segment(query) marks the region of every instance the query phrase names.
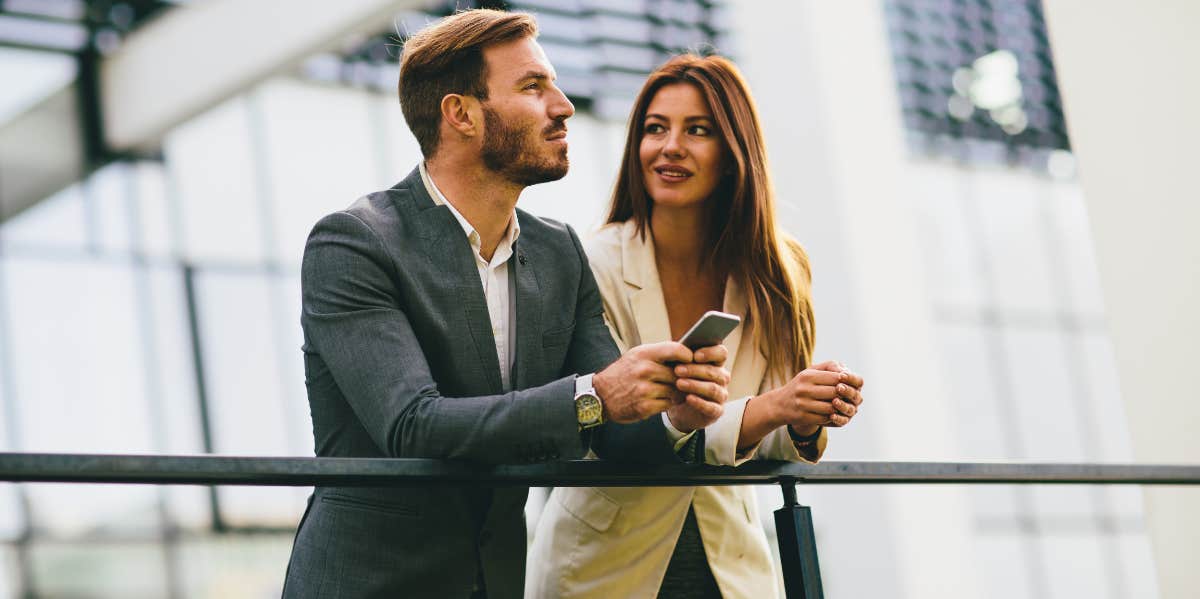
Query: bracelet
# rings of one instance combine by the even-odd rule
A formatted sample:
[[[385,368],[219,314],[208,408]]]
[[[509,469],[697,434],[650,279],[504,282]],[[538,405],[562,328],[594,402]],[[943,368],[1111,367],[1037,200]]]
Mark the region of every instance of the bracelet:
[[[813,433],[807,436],[803,436],[796,434],[789,424],[786,428],[790,438],[797,447],[802,447],[814,444],[819,438],[823,430],[823,426],[818,426],[818,429]]]

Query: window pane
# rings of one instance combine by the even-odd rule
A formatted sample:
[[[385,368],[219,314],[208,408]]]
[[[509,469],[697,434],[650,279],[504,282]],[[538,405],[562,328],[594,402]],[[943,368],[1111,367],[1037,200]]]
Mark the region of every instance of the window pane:
[[[94,229],[95,247],[107,252],[126,253],[135,248],[133,233],[130,226],[132,217],[133,167],[125,162],[115,162],[97,171],[83,184],[86,212]]]
[[[283,349],[278,331],[287,323],[298,323],[298,313],[283,314],[272,288],[278,282],[258,273],[198,273],[196,284],[208,395],[216,452],[224,454],[253,455],[311,455],[311,428],[299,428],[293,411],[302,410],[307,416],[307,403],[297,366],[301,357],[298,346]],[[223,516],[234,523],[294,525],[302,512],[308,489],[253,487],[229,487],[220,489]]]
[[[256,106],[254,114],[262,120],[256,130],[262,133],[266,149],[264,172],[270,178],[268,203],[276,232],[274,253],[290,264],[298,265],[308,232],[321,216],[348,206],[359,196],[392,186],[415,164],[387,164],[386,178],[381,176],[383,157],[371,130],[383,124],[371,122],[371,106],[380,96],[362,91],[301,83],[291,80],[276,80],[261,88],[252,100]],[[407,129],[390,130],[386,135],[408,135]]]
[[[1014,422],[1010,406],[1001,405],[1008,402],[998,397],[995,381],[997,375],[994,354],[995,336],[985,324],[973,322],[961,323],[945,322],[937,325],[948,384],[948,394],[958,400],[951,402],[955,409],[954,417],[963,459],[996,459],[1020,457],[1012,454],[1013,450],[1011,439],[1013,431],[1005,430]]]
[[[137,453],[153,451],[145,383],[143,347],[139,339],[131,268],[101,261],[48,261],[13,257],[6,261],[6,284],[10,309],[13,388],[22,436],[21,451]],[[28,489],[37,525],[65,531],[79,531],[115,521],[137,529],[153,525],[154,488],[139,486],[112,486],[30,485]]]
[[[25,451],[142,452],[152,450],[145,392],[143,348],[138,339],[139,322],[136,318],[132,269],[124,265],[98,261],[52,261],[11,257],[7,262],[6,280],[13,331],[10,337],[14,381]]]
[[[7,248],[19,248],[25,250],[29,248],[46,248],[83,250],[87,245],[86,218],[81,190],[78,185],[73,185],[25,210],[10,220],[0,224],[0,239]]]
[[[7,544],[2,544],[0,547],[0,597],[17,597],[20,589],[20,575],[16,552],[12,546]]]
[[[0,542],[16,540],[22,531],[22,518],[17,486],[10,483],[0,483]]]
[[[149,327],[147,370],[149,401],[152,408],[155,450],[171,454],[198,454],[204,450],[190,334],[188,327],[182,270],[174,266],[157,266],[148,268],[137,274],[145,279],[139,281],[148,297],[145,304],[149,307],[142,316]],[[203,528],[211,523],[208,488],[184,485],[169,485],[160,489],[165,496],[171,521],[185,528]]]
[[[256,169],[262,167],[254,162],[244,101],[238,97],[186,123],[167,136],[164,145],[174,201],[178,204],[186,255],[193,260],[211,259],[243,262],[261,260],[264,252],[256,182]]]
[[[996,306],[1012,310],[1030,310],[1046,312],[1061,308],[1055,290],[1055,278],[1047,247],[1046,235],[1049,229],[1043,204],[1045,199],[1031,176],[1019,171],[980,171],[974,171],[970,183],[972,201],[982,227],[984,250],[991,265]]]
[[[165,557],[161,546],[154,544],[124,544],[94,543],[84,544],[43,542],[33,544],[32,553],[37,596],[54,597],[91,597],[158,598],[168,595],[164,564]]]
[[[1026,566],[1028,549],[1025,535],[998,533],[980,533],[975,536],[975,555],[978,566],[978,588],[985,591],[987,599],[1008,599],[1014,597],[1037,597],[1045,593],[1035,592],[1034,583]]]
[[[1057,330],[1015,329],[1001,332],[1009,371],[1002,374],[1009,378],[1011,395],[1000,408],[1012,410],[1019,425],[1019,436],[1028,453],[1022,458],[1078,462],[1087,460],[1081,421],[1077,415],[1080,404],[1078,382],[1069,379],[1071,370],[1066,362],[1066,352],[1063,333]]]
[[[178,564],[182,572],[186,596],[194,597],[276,597],[280,595],[294,536],[288,535],[241,536],[237,535],[184,541],[179,548]]]
[[[1106,563],[1102,556],[1100,544],[1104,539],[1100,534],[1065,534],[1051,531],[1039,536],[1039,542],[1043,548],[1042,554],[1046,559],[1046,569],[1051,599],[1077,599],[1083,597],[1105,597],[1110,596],[1105,590],[1112,587],[1110,582],[1112,575],[1105,567]]]
[[[938,306],[976,310],[986,304],[984,292],[986,287],[980,263],[982,248],[978,239],[973,235],[973,224],[968,213],[967,199],[963,198],[972,177],[967,171],[947,169],[944,164],[912,163],[909,169],[913,202],[918,226],[923,234],[919,235],[926,271],[926,279],[933,300]]]
[[[139,162],[132,168],[133,186],[139,227],[138,240],[141,251],[150,257],[160,257],[175,256],[182,241],[179,237],[182,223],[178,223],[171,209],[166,169],[163,164],[152,162]]]

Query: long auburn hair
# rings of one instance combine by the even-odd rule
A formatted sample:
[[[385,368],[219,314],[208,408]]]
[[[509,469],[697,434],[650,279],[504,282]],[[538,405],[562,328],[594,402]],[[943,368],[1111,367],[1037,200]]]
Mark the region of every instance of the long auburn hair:
[[[767,358],[769,371],[786,379],[810,366],[815,338],[815,327],[811,297],[811,274],[807,254],[799,243],[776,226],[773,188],[768,174],[765,145],[755,104],[743,76],[735,65],[724,57],[683,54],[671,58],[650,75],[636,100],[629,123],[625,149],[606,222],[619,223],[633,219],[644,241],[654,201],[646,191],[639,154],[648,106],[661,87],[682,82],[694,86],[706,100],[724,144],[727,171],[708,200],[707,261],[721,273],[729,274],[746,293],[749,311],[745,325],[754,331],[754,340]]]

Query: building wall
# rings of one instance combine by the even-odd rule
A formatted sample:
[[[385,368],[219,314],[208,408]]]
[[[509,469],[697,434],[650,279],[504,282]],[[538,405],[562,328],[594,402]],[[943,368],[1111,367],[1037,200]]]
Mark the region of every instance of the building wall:
[[[1200,76],[1189,65],[1200,50],[1195,31],[1200,22],[1200,5],[1184,0],[1161,1],[1133,7],[1110,3],[1049,0],[1046,4],[1056,61],[1061,63],[1068,124],[1078,152],[1089,221],[1095,234],[1097,259],[1123,397],[1133,435],[1133,458],[1148,463],[1199,463],[1200,449],[1194,433],[1200,425],[1200,393],[1187,376],[1194,368],[1200,314],[1194,309],[1200,299],[1200,243],[1196,242],[1195,225],[1200,219],[1200,188],[1195,173],[1195,143],[1200,123],[1195,107],[1200,101]],[[1148,518],[1164,598],[1194,597],[1200,578],[1194,558],[1200,533],[1200,489],[1160,487],[1146,490]]]

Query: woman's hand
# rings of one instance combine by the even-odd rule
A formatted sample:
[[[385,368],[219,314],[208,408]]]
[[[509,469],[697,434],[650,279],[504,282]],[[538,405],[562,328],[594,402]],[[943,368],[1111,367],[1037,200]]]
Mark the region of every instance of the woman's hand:
[[[730,381],[730,373],[722,367],[727,357],[727,350],[723,345],[701,348],[694,353],[692,363],[675,365],[673,373],[676,377],[675,386],[677,390],[676,400],[667,411],[668,418],[676,429],[685,433],[706,427],[716,421],[723,413],[723,405],[728,399],[728,385]]]
[[[815,365],[799,373],[785,385],[759,396],[767,402],[774,423],[778,426],[788,424],[796,434],[806,436],[814,433],[822,426],[840,427],[847,425],[856,414],[863,400],[861,389],[864,382],[862,378],[839,363],[830,361]]]
[[[832,403],[838,413],[831,415],[831,426],[845,426],[856,414],[863,401],[861,390],[864,384],[863,378],[838,362],[825,362],[814,367],[831,371],[836,370],[843,374],[843,379],[837,386],[837,397],[833,398]]]

